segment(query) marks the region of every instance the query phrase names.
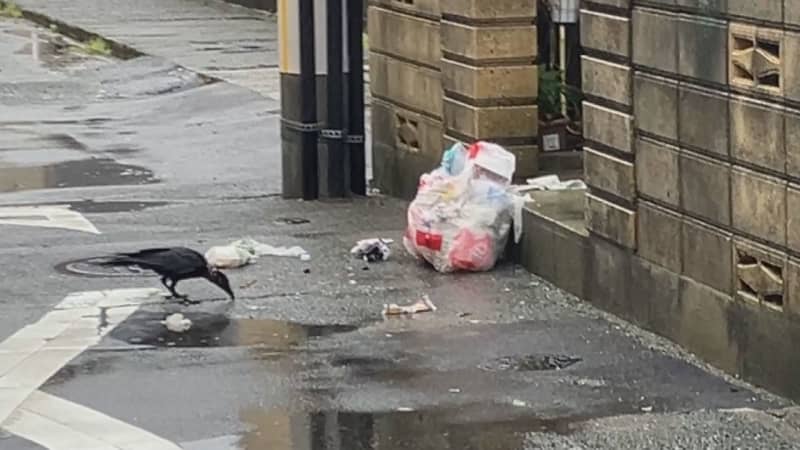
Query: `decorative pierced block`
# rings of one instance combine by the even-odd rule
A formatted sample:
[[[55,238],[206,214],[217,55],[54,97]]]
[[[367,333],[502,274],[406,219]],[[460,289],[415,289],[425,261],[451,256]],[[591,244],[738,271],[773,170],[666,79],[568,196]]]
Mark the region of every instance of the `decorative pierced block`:
[[[782,65],[783,31],[740,24],[730,24],[729,31],[729,81],[731,85],[778,95],[782,95],[784,85]]]
[[[756,245],[737,240],[735,246],[737,293],[740,299],[755,302],[774,309],[782,310],[784,305],[784,281],[786,261],[786,256]]]
[[[419,145],[418,122],[399,113],[396,116],[396,122],[397,126],[396,130],[397,140],[397,146],[409,152],[417,152],[420,150]]]

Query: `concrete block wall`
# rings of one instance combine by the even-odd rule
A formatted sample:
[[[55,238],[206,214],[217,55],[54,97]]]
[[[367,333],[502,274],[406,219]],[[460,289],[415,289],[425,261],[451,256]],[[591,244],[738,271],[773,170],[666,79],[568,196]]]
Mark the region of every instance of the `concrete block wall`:
[[[790,0],[742,0],[712,1],[686,0],[598,0],[582,2],[583,83],[587,99],[584,105],[585,175],[589,190],[586,196],[586,221],[590,235],[586,298],[675,340],[719,367],[799,399],[800,356],[793,350],[794,339],[800,332],[800,113],[800,4]]]
[[[634,170],[633,87],[631,63],[631,8],[628,0],[604,0],[597,3],[584,3],[580,12],[582,57],[582,83],[585,88],[585,100],[583,110],[584,137],[586,141],[584,152],[584,176],[589,189],[586,196],[586,213],[587,227],[592,234],[609,240],[624,248],[632,250],[636,249],[636,196]]]
[[[372,97],[373,163],[374,178],[382,192],[409,199],[416,193],[419,176],[437,166],[443,149],[458,141],[490,140],[505,146],[517,155],[517,176],[524,178],[537,174],[538,154],[538,109],[536,103],[538,88],[536,26],[536,0],[371,0],[369,9],[370,63]]]

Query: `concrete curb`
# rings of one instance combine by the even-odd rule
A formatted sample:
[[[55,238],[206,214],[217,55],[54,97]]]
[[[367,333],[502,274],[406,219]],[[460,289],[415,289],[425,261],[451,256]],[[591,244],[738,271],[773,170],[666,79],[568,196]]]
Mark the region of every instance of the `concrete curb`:
[[[133,47],[80,27],[75,26],[41,13],[25,8],[13,3],[0,0],[0,7],[5,7],[10,3],[15,5],[22,12],[22,18],[31,22],[47,28],[54,29],[54,31],[78,42],[87,43],[94,39],[101,39],[109,45],[110,51],[110,55],[117,59],[128,60],[145,56],[157,56],[145,53]],[[172,61],[170,62],[190,72],[195,73],[203,79],[206,84],[221,82],[225,80],[185,67]]]
[[[86,43],[94,39],[101,39],[108,43],[111,51],[111,55],[118,59],[127,60],[142,56],[147,56],[142,52],[124,44],[79,27],[74,26],[40,13],[22,7],[11,2],[0,1],[0,7],[4,7],[10,4],[15,5],[22,13],[22,18],[44,27],[53,29],[57,32],[79,42]]]

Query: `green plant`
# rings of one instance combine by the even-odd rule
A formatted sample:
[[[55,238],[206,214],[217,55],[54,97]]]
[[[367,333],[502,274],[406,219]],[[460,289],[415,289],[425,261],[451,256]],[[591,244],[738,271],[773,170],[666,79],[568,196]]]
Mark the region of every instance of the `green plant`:
[[[109,44],[103,39],[99,37],[94,37],[86,44],[85,48],[88,53],[106,55],[110,55],[112,50]]]
[[[16,18],[19,18],[23,16],[21,9],[13,2],[8,2],[0,1],[0,16]]]
[[[580,113],[582,98],[582,92],[574,86],[567,85],[563,83],[563,71],[556,69],[549,69],[544,65],[540,65],[538,73],[539,86],[538,91],[538,107],[545,120],[552,120],[563,117],[562,110],[562,95],[568,106],[577,117]]]
[[[551,120],[557,117],[561,114],[561,71],[554,69],[547,69],[545,65],[540,65],[538,73],[538,104],[539,110],[546,120]]]

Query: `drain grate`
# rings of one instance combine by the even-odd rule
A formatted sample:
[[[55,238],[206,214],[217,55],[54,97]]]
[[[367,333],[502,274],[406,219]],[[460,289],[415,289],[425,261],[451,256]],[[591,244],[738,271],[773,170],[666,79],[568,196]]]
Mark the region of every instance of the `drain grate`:
[[[64,274],[78,276],[95,278],[100,277],[147,277],[156,276],[153,272],[133,266],[123,267],[104,267],[97,264],[107,258],[100,257],[89,258],[74,260],[61,263],[55,266],[55,270]]]
[[[581,361],[581,358],[565,355],[525,355],[521,356],[506,356],[494,359],[481,364],[479,367],[483,370],[496,372],[503,371],[535,371],[558,370],[564,369]]]

